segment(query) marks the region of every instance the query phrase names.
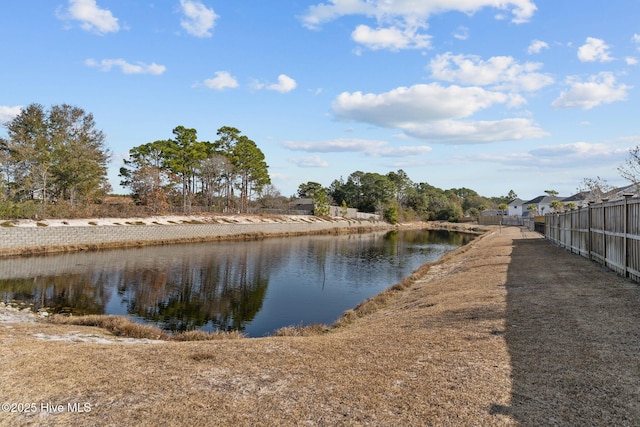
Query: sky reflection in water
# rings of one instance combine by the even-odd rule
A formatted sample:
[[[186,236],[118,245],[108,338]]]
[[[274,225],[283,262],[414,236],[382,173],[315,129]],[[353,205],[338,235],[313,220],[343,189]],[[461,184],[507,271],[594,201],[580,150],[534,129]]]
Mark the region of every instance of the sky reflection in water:
[[[399,231],[337,236],[304,236],[244,242],[222,242],[160,246],[131,249],[0,260],[0,298],[6,301],[17,300],[33,304],[35,309],[49,306],[52,311],[79,314],[116,314],[129,316],[140,322],[154,323],[168,330],[239,330],[252,337],[269,335],[282,326],[321,323],[332,324],[345,310],[355,307],[358,303],[400,281],[423,263],[436,260],[445,253],[469,241],[470,236],[442,231],[404,230]]]

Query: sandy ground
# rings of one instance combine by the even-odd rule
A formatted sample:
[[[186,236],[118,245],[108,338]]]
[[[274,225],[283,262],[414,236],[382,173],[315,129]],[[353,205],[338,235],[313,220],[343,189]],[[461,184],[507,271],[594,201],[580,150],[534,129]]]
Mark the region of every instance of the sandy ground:
[[[73,226],[103,226],[120,225],[128,223],[138,223],[162,225],[179,224],[192,222],[205,223],[219,223],[250,224],[258,222],[261,223],[296,222],[325,221],[321,218],[308,215],[233,215],[225,214],[223,215],[211,214],[205,215],[167,215],[143,217],[113,218],[92,218],[70,219],[28,219],[12,220],[6,221],[17,227],[31,227],[46,226],[50,227]],[[344,218],[334,218],[341,220]]]
[[[174,425],[271,426],[275,425],[472,426],[505,425],[640,426],[640,287],[562,249],[554,247],[534,233],[523,233],[517,228],[502,228],[491,232],[444,258],[407,290],[396,293],[385,306],[349,325],[322,335],[307,337],[278,337],[208,342],[122,343],[97,328],[57,325],[0,317],[0,425]],[[68,339],[72,336],[95,337],[95,341]]]

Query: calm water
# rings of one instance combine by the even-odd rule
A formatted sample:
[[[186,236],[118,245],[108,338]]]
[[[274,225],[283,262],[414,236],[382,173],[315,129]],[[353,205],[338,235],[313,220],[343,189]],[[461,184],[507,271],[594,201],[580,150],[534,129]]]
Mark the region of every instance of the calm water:
[[[345,310],[355,307],[358,303],[400,281],[423,263],[439,259],[443,254],[469,241],[470,236],[442,231],[407,230],[353,235],[275,238],[246,242],[222,242],[161,246],[132,249],[0,260],[0,297],[5,301],[15,300],[33,304],[35,309],[46,306],[52,311],[79,314],[112,314],[127,315],[140,322],[152,323],[168,330],[240,330],[250,337],[269,335],[282,326],[321,323],[332,324]]]

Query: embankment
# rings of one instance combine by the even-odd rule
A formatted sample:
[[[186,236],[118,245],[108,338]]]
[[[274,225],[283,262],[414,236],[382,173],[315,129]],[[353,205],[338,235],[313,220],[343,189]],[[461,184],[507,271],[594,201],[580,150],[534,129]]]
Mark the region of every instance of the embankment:
[[[393,227],[382,221],[334,219],[296,216],[271,218],[251,217],[230,217],[175,221],[139,220],[128,220],[98,221],[86,220],[84,224],[69,224],[67,221],[52,225],[41,222],[27,226],[20,225],[0,227],[0,256],[40,254],[69,251],[101,249],[175,243],[198,242],[232,239],[254,239],[264,237],[332,233],[356,233]]]

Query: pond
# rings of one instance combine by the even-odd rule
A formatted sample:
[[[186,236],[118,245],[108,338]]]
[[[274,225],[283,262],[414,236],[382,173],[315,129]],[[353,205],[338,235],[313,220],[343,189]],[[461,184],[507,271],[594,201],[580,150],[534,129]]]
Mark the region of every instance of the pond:
[[[471,240],[472,236],[445,231],[401,230],[397,231],[342,235],[305,236],[246,241],[235,241],[159,246],[0,260],[0,298],[6,302],[15,301],[33,305],[34,311],[45,306],[51,312],[81,314],[113,314],[129,316],[137,322],[154,324],[168,331],[201,330],[239,330],[249,337],[265,336],[284,326],[321,323],[332,324],[346,310],[400,281],[425,262],[435,261],[448,252]]]

